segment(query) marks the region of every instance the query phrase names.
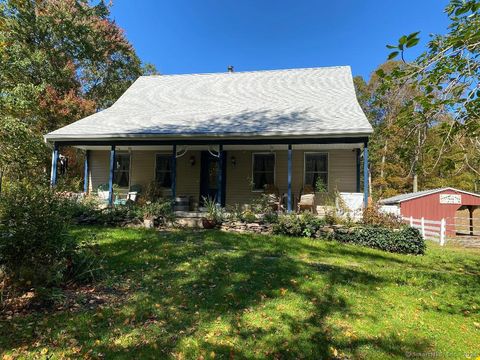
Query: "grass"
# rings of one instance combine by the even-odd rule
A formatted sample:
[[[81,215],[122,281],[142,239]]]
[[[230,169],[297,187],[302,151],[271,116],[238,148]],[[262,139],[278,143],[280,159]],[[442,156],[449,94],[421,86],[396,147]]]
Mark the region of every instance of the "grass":
[[[0,349],[4,354],[32,358],[56,358],[69,357],[142,359],[147,358],[207,359],[212,358],[240,359],[245,358],[358,358],[373,359],[436,356],[440,358],[463,358],[467,355],[480,356],[480,252],[462,249],[442,249],[429,242],[426,256],[419,257],[391,254],[375,250],[332,242],[306,239],[231,234],[214,231],[179,231],[162,233],[145,230],[82,227],[74,230],[75,237],[84,238],[95,237],[105,258],[104,276],[98,286],[112,290],[114,300],[91,308],[86,304],[77,310],[59,311],[21,316],[0,323]]]

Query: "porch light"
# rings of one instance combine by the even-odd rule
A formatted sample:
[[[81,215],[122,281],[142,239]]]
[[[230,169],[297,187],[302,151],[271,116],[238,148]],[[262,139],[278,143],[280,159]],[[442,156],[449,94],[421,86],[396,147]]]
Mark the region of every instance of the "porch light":
[[[234,168],[236,165],[236,160],[235,156],[231,156],[231,163]]]
[[[193,166],[194,166],[196,162],[195,156],[193,155],[192,155],[189,160],[192,167]]]

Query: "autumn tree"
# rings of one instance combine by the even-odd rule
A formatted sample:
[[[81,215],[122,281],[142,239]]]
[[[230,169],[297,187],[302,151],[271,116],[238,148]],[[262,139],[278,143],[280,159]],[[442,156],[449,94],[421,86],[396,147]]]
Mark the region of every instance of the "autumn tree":
[[[423,188],[432,188],[442,186],[455,186],[469,190],[474,190],[475,177],[473,172],[468,169],[462,169],[463,157],[463,151],[453,146],[445,147],[443,156],[439,156],[442,146],[443,127],[452,121],[452,115],[447,111],[435,113],[430,111],[430,116],[424,118],[425,110],[419,111],[416,101],[422,94],[422,89],[417,87],[414,82],[399,82],[389,81],[389,75],[399,67],[403,66],[402,62],[389,61],[381,66],[371,75],[367,83],[362,77],[355,77],[354,81],[359,102],[374,128],[374,132],[370,139],[370,171],[372,179],[372,195],[376,198],[384,198],[400,193],[418,190],[419,185]],[[451,144],[465,141],[465,139],[457,138]]]
[[[385,82],[396,86],[407,83],[412,84],[420,90],[419,94],[414,98],[415,108],[410,126],[420,128],[427,122],[434,122],[436,135],[441,139],[435,151],[436,157],[433,161],[432,174],[441,165],[444,157],[448,157],[453,151],[457,156],[461,154],[458,171],[475,172],[477,179],[480,178],[480,58],[480,0],[451,0],[445,11],[450,20],[448,31],[445,35],[432,35],[425,52],[412,61],[407,61],[408,49],[419,44],[419,32],[402,36],[396,45],[387,45],[392,51],[388,59],[401,57],[403,66],[388,74],[378,73],[384,78]]]
[[[150,73],[157,72],[152,65],[142,65],[133,48],[126,38],[122,30],[109,18],[110,8],[102,1],[95,4],[86,0],[0,0],[0,116],[14,119],[28,126],[30,130],[39,135],[63,126],[111,105],[144,70]]]

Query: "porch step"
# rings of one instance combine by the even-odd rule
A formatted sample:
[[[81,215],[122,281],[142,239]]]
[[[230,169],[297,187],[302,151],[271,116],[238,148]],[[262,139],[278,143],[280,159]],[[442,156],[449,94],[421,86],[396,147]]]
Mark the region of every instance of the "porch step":
[[[200,211],[196,212],[184,211],[175,211],[176,218],[176,222],[179,226],[191,228],[201,228],[203,227],[202,222],[202,218],[204,217],[205,213]]]
[[[202,221],[202,219],[200,218],[177,218],[176,221],[177,225],[182,226],[180,227],[195,228],[203,228]]]
[[[201,218],[205,216],[205,212],[199,211],[175,211],[175,214],[177,218]]]

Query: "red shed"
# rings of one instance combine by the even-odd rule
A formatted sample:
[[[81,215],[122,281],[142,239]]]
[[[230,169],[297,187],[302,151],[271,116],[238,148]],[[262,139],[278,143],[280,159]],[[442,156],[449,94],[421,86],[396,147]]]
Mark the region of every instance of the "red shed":
[[[455,235],[456,231],[455,223],[456,215],[458,210],[469,210],[470,235],[473,235],[473,221],[475,209],[480,208],[480,194],[473,193],[457,189],[447,187],[442,188],[411,193],[396,196],[382,200],[379,203],[383,205],[395,205],[399,207],[400,213],[403,217],[412,217],[416,219],[424,218],[429,220],[440,221],[445,218],[447,225],[447,235]]]

